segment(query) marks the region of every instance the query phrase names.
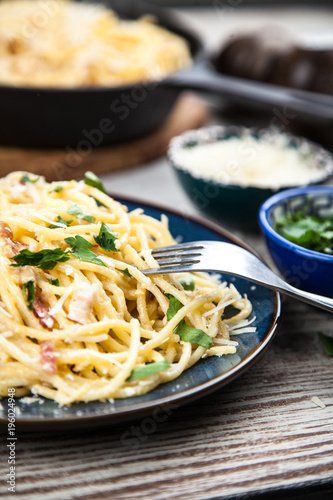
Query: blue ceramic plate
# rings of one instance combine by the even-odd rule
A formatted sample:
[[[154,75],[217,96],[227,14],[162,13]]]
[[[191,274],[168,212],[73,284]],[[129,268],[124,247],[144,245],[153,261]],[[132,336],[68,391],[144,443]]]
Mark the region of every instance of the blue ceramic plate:
[[[114,403],[104,402],[75,403],[68,407],[61,407],[53,401],[45,400],[28,404],[16,399],[16,426],[39,429],[45,426],[53,428],[66,426],[80,427],[96,425],[137,418],[149,413],[170,407],[174,408],[219,388],[239,375],[256,360],[273,338],[279,322],[280,312],[280,298],[278,294],[267,289],[253,284],[246,280],[228,276],[227,280],[234,283],[242,295],[246,293],[253,305],[253,313],[256,319],[253,325],[257,327],[257,332],[236,336],[240,344],[237,353],[223,357],[212,357],[202,360],[186,371],[176,380],[162,385],[146,395],[115,401]],[[169,217],[170,229],[173,236],[182,241],[211,240],[232,242],[249,249],[246,245],[226,231],[210,223],[190,217],[185,217],[178,213],[131,199],[119,199],[131,209],[142,207],[148,215],[159,218],[163,212]],[[0,423],[7,425],[7,416],[6,400],[2,400],[2,407],[0,413]]]

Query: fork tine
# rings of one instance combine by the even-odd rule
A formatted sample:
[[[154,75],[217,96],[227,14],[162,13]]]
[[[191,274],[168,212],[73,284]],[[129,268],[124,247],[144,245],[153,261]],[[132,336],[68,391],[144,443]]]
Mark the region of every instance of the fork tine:
[[[193,266],[192,264],[184,264],[180,266],[176,265],[157,268],[146,269],[142,271],[144,275],[148,276],[151,275],[158,275],[163,274],[176,273],[180,272],[181,273],[194,271]]]
[[[185,258],[191,259],[202,256],[201,255],[201,254],[202,253],[185,251],[186,252],[168,252],[155,255],[154,253],[154,259],[160,263],[161,259],[171,259],[176,258],[187,259]]]
[[[179,265],[194,264],[198,263],[201,261],[198,259],[196,260],[192,258],[188,257],[186,258],[170,258],[157,261],[160,266],[164,266]]]
[[[182,244],[163,247],[157,248],[152,250],[152,254],[155,256],[156,254],[168,252],[176,252],[184,250],[197,250],[202,249],[204,248],[202,244],[197,243],[193,242],[188,242],[190,243],[186,243]]]
[[[151,275],[192,271],[194,265],[200,263],[200,258],[203,254],[199,251],[205,247],[199,243],[187,243],[183,244],[157,248],[152,250],[152,255],[161,267],[152,269],[147,269],[142,272],[146,275]]]

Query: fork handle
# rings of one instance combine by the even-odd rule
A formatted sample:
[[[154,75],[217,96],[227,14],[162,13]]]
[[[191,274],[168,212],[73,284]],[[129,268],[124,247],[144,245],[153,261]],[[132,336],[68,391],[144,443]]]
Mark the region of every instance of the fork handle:
[[[295,287],[279,279],[279,283],[277,287],[278,291],[288,294],[290,296],[303,301],[307,303],[333,313],[333,298],[331,298],[302,290]]]

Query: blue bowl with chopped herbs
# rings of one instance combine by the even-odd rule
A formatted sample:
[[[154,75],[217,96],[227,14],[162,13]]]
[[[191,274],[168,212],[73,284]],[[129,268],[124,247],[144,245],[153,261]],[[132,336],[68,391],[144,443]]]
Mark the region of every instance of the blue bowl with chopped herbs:
[[[264,202],[259,211],[259,222],[269,251],[275,264],[286,280],[291,284],[301,289],[326,296],[333,297],[333,185],[324,185],[290,189],[280,192]]]

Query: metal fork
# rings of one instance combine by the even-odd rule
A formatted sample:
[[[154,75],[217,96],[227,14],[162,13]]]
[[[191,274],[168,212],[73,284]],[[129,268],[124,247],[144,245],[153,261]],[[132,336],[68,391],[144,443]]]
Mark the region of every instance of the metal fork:
[[[146,275],[153,275],[171,273],[205,271],[220,272],[246,278],[252,282],[262,285],[270,289],[278,291],[310,304],[333,313],[333,299],[301,290],[287,283],[277,275],[255,255],[239,246],[227,242],[205,241],[188,243],[160,248],[152,250],[152,255],[158,263],[160,267],[156,268],[147,269],[142,272]]]

